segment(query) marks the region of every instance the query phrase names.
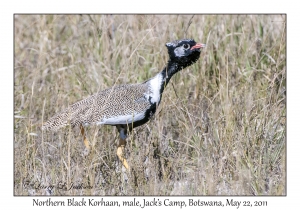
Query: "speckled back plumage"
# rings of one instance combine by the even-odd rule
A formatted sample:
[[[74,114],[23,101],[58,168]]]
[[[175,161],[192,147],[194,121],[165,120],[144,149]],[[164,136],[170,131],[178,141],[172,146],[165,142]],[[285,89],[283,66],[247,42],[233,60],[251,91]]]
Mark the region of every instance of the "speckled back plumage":
[[[93,124],[108,124],[110,123],[105,123],[104,119],[116,117],[126,115],[132,115],[135,113],[142,113],[150,107],[151,104],[144,95],[149,91],[147,82],[141,84],[130,84],[117,86],[102,91],[87,98],[82,100],[75,103],[65,110],[57,114],[51,118],[43,125],[42,129],[47,130],[56,130],[69,124],[70,123],[72,127],[82,124],[82,125]]]

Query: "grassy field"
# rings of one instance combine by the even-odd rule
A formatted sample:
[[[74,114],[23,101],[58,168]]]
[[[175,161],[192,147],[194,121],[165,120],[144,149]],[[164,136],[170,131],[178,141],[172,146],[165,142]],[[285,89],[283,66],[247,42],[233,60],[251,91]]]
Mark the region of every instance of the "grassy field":
[[[21,15],[15,15],[14,20],[14,60],[14,195],[286,195],[286,15],[280,15]],[[140,83],[152,77],[164,67],[168,59],[165,43],[177,39],[185,38],[194,38],[198,42],[207,44],[198,62],[176,74],[166,88],[160,105],[153,120],[143,126],[136,128],[127,141],[126,154],[131,168],[131,172],[126,172],[116,156],[116,145],[118,141],[118,134],[116,128],[111,126],[92,126],[87,129],[87,134],[92,145],[92,151],[86,156],[80,131],[66,127],[56,132],[46,132],[41,130],[41,124],[55,114],[71,104],[92,94],[116,84],[133,83]]]

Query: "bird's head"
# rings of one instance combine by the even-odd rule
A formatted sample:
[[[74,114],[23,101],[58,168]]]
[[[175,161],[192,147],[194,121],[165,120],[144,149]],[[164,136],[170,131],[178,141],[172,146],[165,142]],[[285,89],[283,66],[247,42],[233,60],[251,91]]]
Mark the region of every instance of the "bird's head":
[[[188,66],[195,62],[199,59],[201,51],[201,49],[205,47],[205,44],[197,43],[192,39],[184,39],[180,40],[176,40],[168,43],[166,43],[166,45],[170,59],[171,62],[175,62],[183,66]]]

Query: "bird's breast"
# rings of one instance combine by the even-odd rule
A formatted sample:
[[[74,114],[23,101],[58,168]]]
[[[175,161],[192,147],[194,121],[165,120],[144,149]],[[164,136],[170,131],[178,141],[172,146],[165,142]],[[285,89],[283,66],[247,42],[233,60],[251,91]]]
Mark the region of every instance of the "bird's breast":
[[[163,76],[160,74],[158,74],[150,80],[148,82],[148,91],[144,94],[146,99],[152,104],[154,104],[158,105],[161,99],[161,88],[163,80]]]

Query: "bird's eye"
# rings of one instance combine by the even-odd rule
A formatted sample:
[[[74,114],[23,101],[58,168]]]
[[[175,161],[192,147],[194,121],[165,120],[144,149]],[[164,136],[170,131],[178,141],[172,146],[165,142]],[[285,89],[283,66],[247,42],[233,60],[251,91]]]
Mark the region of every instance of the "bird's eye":
[[[182,46],[186,49],[187,49],[191,46],[189,44],[185,44]]]

